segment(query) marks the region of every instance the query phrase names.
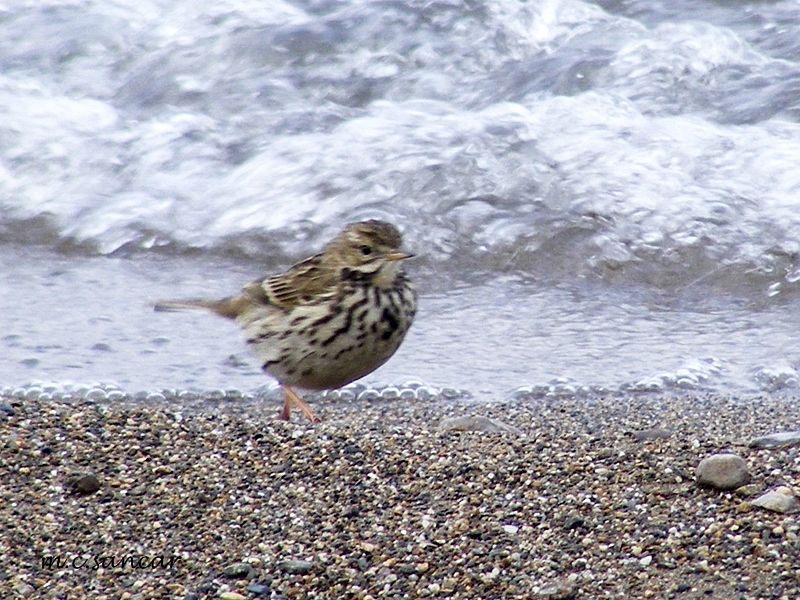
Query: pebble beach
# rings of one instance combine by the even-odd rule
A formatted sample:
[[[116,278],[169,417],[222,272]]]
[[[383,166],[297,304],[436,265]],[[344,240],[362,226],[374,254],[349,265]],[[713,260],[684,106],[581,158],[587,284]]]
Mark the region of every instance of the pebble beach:
[[[279,402],[225,402],[197,407],[170,400],[158,403],[0,397],[0,598],[95,599],[388,598],[658,598],[791,599],[800,597],[800,522],[795,511],[778,512],[755,505],[754,500],[771,489],[800,494],[800,445],[752,443],[757,437],[800,429],[800,400],[795,398],[613,393],[586,398],[520,397],[492,404],[442,398],[312,402],[324,422],[311,425],[295,414],[291,423],[276,420]],[[724,491],[697,484],[695,473],[700,460],[718,453],[736,453],[748,467],[749,484]]]

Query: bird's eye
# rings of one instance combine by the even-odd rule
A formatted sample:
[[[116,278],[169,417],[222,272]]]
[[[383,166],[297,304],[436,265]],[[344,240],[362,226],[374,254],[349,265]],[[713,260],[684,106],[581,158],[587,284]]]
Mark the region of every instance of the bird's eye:
[[[359,248],[361,252],[361,253],[366,256],[370,255],[372,252],[372,248],[367,245],[363,245]]]

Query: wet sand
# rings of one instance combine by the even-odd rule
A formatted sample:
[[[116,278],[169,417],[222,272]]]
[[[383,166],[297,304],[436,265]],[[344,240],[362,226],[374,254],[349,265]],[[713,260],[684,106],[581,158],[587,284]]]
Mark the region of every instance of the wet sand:
[[[701,395],[632,397],[619,394],[596,398],[526,398],[490,405],[457,399],[315,402],[323,423],[277,422],[278,404],[228,402],[196,409],[169,400],[159,406],[0,397],[0,591],[0,596],[39,598],[431,598],[800,598],[800,522],[797,514],[779,514],[751,505],[753,497],[782,485],[800,494],[800,447],[755,450],[747,445],[751,437],[800,428],[800,401],[795,399]],[[731,451],[745,458],[753,483],[736,492],[698,487],[693,472],[702,457]],[[443,420],[456,416],[487,416],[522,430],[520,434],[440,430]],[[653,428],[671,430],[640,442],[631,432]]]

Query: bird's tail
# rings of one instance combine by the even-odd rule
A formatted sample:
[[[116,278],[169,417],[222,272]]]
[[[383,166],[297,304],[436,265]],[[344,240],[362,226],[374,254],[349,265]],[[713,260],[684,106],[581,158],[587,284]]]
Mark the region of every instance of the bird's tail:
[[[204,309],[209,310],[217,314],[228,318],[235,319],[241,312],[241,303],[238,296],[219,300],[188,299],[186,300],[171,300],[159,301],[154,304],[154,310],[158,312],[167,312]]]

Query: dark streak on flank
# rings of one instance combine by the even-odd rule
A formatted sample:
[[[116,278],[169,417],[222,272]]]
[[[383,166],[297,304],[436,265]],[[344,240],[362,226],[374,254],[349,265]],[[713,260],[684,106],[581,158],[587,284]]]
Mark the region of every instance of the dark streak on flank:
[[[277,332],[269,331],[264,332],[248,338],[246,340],[247,343],[251,343],[261,342],[275,337],[276,333]]]
[[[320,343],[320,347],[326,347],[328,346],[341,335],[346,333],[351,329],[352,323],[353,311],[347,311],[345,321],[341,327],[333,331],[330,336],[329,336]]]
[[[395,314],[387,308],[384,308],[383,312],[381,316],[381,322],[386,322],[388,328],[382,333],[381,338],[387,341],[398,328],[399,324],[398,320]]]

